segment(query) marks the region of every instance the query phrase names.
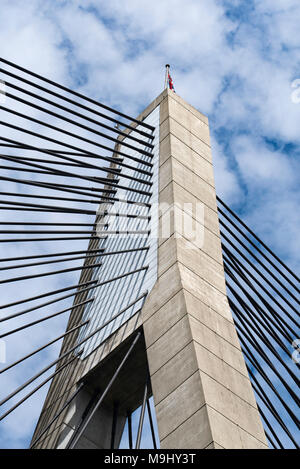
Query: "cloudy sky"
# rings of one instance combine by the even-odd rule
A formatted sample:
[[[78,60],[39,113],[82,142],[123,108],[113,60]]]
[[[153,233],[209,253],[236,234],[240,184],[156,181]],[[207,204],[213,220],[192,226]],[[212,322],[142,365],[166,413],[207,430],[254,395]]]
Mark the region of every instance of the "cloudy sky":
[[[151,2],[144,0],[100,0],[88,1],[30,0],[26,2],[15,0],[2,0],[0,16],[0,55],[5,58],[50,78],[131,115],[136,115],[162,91],[164,79],[164,65],[169,62],[176,92],[210,118],[217,191],[224,201],[230,204],[269,246],[294,269],[299,268],[298,241],[299,225],[300,57],[300,0],[155,0]],[[3,441],[6,447],[26,446],[38,411],[40,395],[23,412],[24,426],[17,428],[15,419],[7,426]]]
[[[204,1],[180,0],[147,2],[139,0],[83,1],[30,0],[26,2],[2,0],[0,22],[1,39],[0,46],[2,56],[109,104],[132,115],[136,114],[163,89],[164,65],[170,62],[176,92],[210,118],[218,191],[225,200],[239,208],[254,228],[293,266],[296,262],[297,228],[299,224],[297,205],[300,103],[296,103],[297,91],[291,84],[300,77],[300,6],[297,0]]]

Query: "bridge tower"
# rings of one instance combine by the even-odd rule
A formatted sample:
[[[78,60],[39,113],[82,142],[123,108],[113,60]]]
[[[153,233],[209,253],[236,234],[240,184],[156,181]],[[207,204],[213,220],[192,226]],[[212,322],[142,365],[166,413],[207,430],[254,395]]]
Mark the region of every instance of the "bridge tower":
[[[63,342],[58,368],[66,367],[54,376],[32,440],[33,448],[118,448],[125,427],[130,435],[131,413],[141,405],[137,442],[128,441],[131,447],[139,447],[143,419],[149,405],[148,397],[153,396],[161,449],[197,448],[201,449],[242,448],[268,448],[266,439],[227,298],[223,265],[208,118],[167,88],[136,119],[154,128],[151,141],[153,145],[151,165],[136,161],[137,173],[131,173],[131,193],[136,194],[135,203],[120,185],[115,194],[120,201],[102,206],[95,221],[98,237],[91,239],[88,250],[103,249],[98,270],[83,269],[79,284],[98,281],[95,290],[79,288],[66,330],[81,322],[86,323],[79,333],[67,335]],[[116,152],[127,140],[123,135],[116,147]],[[94,257],[85,259],[85,266],[97,262]],[[119,255],[105,257],[105,252],[120,252]],[[116,174],[111,179],[117,180],[118,166],[115,161]],[[85,301],[93,295],[93,301],[87,305]],[[131,151],[131,163],[137,155]],[[67,352],[72,349],[72,360]],[[151,167],[151,177],[146,171]]]

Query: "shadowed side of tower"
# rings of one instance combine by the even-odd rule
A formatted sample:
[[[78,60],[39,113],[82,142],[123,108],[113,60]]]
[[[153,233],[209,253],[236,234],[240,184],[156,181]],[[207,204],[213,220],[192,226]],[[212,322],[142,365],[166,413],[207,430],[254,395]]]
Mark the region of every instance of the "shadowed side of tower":
[[[154,169],[157,187],[157,199],[153,200],[152,213],[157,208],[152,227],[152,234],[150,263],[153,262],[152,277],[143,281],[149,292],[141,308],[118,325],[68,367],[65,372],[53,380],[33,438],[33,442],[57,414],[61,412],[46,439],[42,439],[35,448],[65,448],[101,393],[107,389],[111,380],[139,331],[141,338],[94,415],[75,447],[103,448],[118,447],[128,411],[133,411],[143,402],[144,386],[149,372],[148,394],[153,396],[161,448],[267,448],[267,443],[227,299],[222,254],[208,123],[207,118],[171,91],[165,90],[137,119],[142,120],[156,113],[158,117],[156,165]],[[83,307],[71,313],[68,329],[85,317]],[[64,339],[61,354],[77,343],[73,337]],[[85,386],[67,407],[68,400],[80,386]],[[80,282],[90,280],[87,272],[82,274]],[[91,240],[90,249],[99,247],[97,240]],[[81,292],[76,299],[77,304],[86,298]],[[143,292],[143,288],[134,293],[133,301]],[[117,269],[117,257],[110,259]],[[117,407],[118,423],[114,426]],[[112,298],[108,307],[115,304]]]

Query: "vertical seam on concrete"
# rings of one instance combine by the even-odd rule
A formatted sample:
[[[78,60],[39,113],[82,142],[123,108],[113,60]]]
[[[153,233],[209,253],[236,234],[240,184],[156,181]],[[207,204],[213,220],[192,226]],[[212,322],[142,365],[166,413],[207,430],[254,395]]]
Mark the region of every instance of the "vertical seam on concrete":
[[[174,231],[169,238],[167,238],[161,243],[159,247],[163,246],[163,245],[173,237],[175,241],[177,239],[182,239],[196,247],[203,255],[208,257],[211,260],[217,264],[218,264],[219,267],[223,267],[223,259],[222,262],[220,262],[218,261],[205,251],[202,249],[196,246],[194,243],[183,236],[181,234],[181,238],[175,238],[174,235],[179,233],[175,231]],[[199,275],[194,270],[190,269],[192,271],[197,275]],[[181,262],[179,261],[178,260],[178,255],[176,261]],[[176,248],[176,254],[177,252],[177,246]],[[179,243],[176,243],[176,247],[177,245]]]
[[[198,140],[209,149],[210,153],[211,151],[211,146],[209,145],[204,141],[193,133],[188,129],[186,128],[175,119],[172,117],[169,116],[163,120],[161,124],[165,123],[168,119],[172,119],[178,125],[184,128],[187,132],[191,133],[191,134],[194,138]],[[210,162],[204,155],[199,153],[198,151],[193,148],[188,144],[187,143],[182,141],[183,145],[184,144],[194,152],[209,162]],[[174,137],[178,139],[178,138],[171,130],[169,124],[169,130],[167,134],[160,142],[161,143],[169,134],[174,136]]]
[[[205,220],[203,225],[202,225],[205,229],[205,230],[209,231],[209,233],[213,235],[220,240],[220,236],[221,235],[217,234],[206,226],[205,222]],[[171,181],[160,193],[166,189],[171,183],[174,187],[174,184],[175,184],[182,188],[183,187],[173,181]],[[203,202],[201,202],[208,210],[212,210],[210,207]],[[168,209],[167,209],[160,215],[159,219],[166,213]],[[193,218],[193,220],[197,221],[193,215],[194,214],[191,214],[191,218]],[[174,188],[173,189],[173,201],[174,199]],[[164,241],[159,245],[161,245],[166,241]],[[190,194],[187,190],[186,192],[187,192]],[[214,212],[216,213],[215,210]]]
[[[179,182],[172,179],[164,188],[160,190],[160,192],[164,190],[170,183],[175,183],[180,187],[185,190],[189,194],[195,198],[198,199],[195,195],[190,192],[187,188],[182,186]],[[218,209],[216,209],[216,210],[211,207],[204,202],[199,200],[199,202],[203,203],[206,206],[211,210],[218,216]],[[201,179],[206,183],[203,179],[196,175],[200,179]],[[213,188],[212,186],[209,187]]]
[[[211,148],[211,145],[208,144],[196,134],[189,129],[183,124],[180,122],[174,117],[169,114],[167,114],[167,116],[162,122],[162,123],[166,121],[169,117],[179,125],[189,132],[195,137],[200,140],[206,145],[210,148]],[[182,108],[193,116],[197,119],[197,116],[196,116],[188,109],[182,105],[177,101],[173,99],[173,100],[174,101],[178,103]],[[161,101],[160,104],[162,104],[164,100],[167,100],[168,102],[168,111],[169,109],[169,99],[172,99],[172,97],[170,97],[169,95]],[[199,119],[208,129],[209,131],[209,125],[201,119]]]
[[[210,306],[203,302],[204,305],[210,309],[219,316],[226,321],[232,326],[233,326],[235,331],[236,331],[234,322],[233,320],[231,321],[227,318],[226,317],[221,315],[218,311],[215,310]],[[184,288],[183,289],[184,293],[186,292],[192,296],[198,301],[202,302],[202,300],[197,297],[192,293]],[[193,314],[190,313],[190,315],[194,317]],[[197,319],[195,316],[195,320],[196,319],[200,322],[202,322]],[[208,327],[207,325],[206,327]]]
[[[181,165],[188,170],[193,174],[198,177],[205,183],[215,190],[215,185],[210,183],[199,174],[194,171],[191,167],[189,167],[177,158],[176,156],[170,155],[160,166],[159,170],[171,159],[173,159]],[[168,184],[161,189],[162,190],[171,182],[175,180],[173,178]],[[208,161],[201,157],[203,159],[208,162],[209,165],[210,163]]]
[[[203,449],[209,449],[209,446],[212,444],[218,444],[216,445],[220,446],[221,449],[226,449],[215,440],[213,440]],[[211,448],[214,449],[220,449],[218,448]]]
[[[207,407],[211,409],[233,424],[233,425],[237,427],[249,435],[253,438],[266,446],[267,446],[265,442],[254,435],[245,429],[240,425],[233,421],[229,418],[217,410],[212,406],[211,405],[206,403]],[[257,409],[258,416],[260,420],[260,418],[258,410]],[[209,416],[208,417],[209,419]]]
[[[188,342],[181,348],[177,351],[177,353],[170,358],[159,367],[151,376],[152,376],[169,362],[179,353],[194,340],[193,339],[192,337],[191,340]],[[154,342],[148,347],[146,347],[146,351],[147,350],[151,347],[164,335],[168,332],[175,326],[183,319],[186,317],[184,316],[179,320],[163,334]]]
[[[238,394],[237,394],[229,388],[228,388],[223,384],[212,376],[207,373],[204,371],[199,367],[199,371],[217,383],[225,389],[231,393],[236,396],[244,402],[248,404],[250,406],[256,411],[258,412],[257,406],[252,405],[251,403],[247,401],[242,397]],[[250,379],[241,373],[225,361],[215,355],[218,359],[225,363],[231,368],[237,372],[247,380],[250,384],[251,385]],[[209,350],[205,348],[207,347],[201,346],[207,350]],[[200,344],[196,341],[194,342],[197,342],[199,346]],[[211,351],[210,353],[211,353],[214,355]]]
[[[207,280],[202,277],[202,276],[195,272],[190,268],[188,267],[178,260],[177,259],[177,263],[181,265],[183,267],[191,272],[195,275],[197,276],[207,284],[211,286],[213,288],[219,293],[223,295],[227,300],[227,294],[223,292],[213,285]],[[203,301],[204,304],[208,304],[206,303]],[[211,305],[207,305],[210,306],[211,308]]]
[[[143,320],[143,324],[146,324],[153,316],[155,314],[158,312],[170,301],[180,292],[183,291],[183,287],[180,287],[182,288],[175,293],[165,302],[156,310],[144,321]],[[150,293],[151,295],[151,292]]]
[[[155,406],[157,406],[163,402],[166,399],[181,386],[194,375],[198,372],[199,374],[199,368],[198,368],[188,376],[179,384],[168,394],[155,404]],[[192,343],[194,341],[192,341],[190,342],[167,362],[161,367],[160,366],[160,370],[162,368],[169,362],[179,353]],[[151,377],[155,375],[159,370],[157,370]],[[200,409],[199,407],[198,411]],[[200,380],[201,382],[201,379]]]
[[[172,94],[168,92],[168,96],[171,100],[172,99],[180,105],[185,109],[190,112],[190,113],[201,121],[206,125],[209,127],[208,117],[199,111],[194,107],[185,102],[181,97],[177,94],[172,93]],[[192,111],[190,108],[192,108],[197,114],[197,115],[193,112]],[[207,123],[205,120],[202,119],[205,118],[207,119]],[[188,107],[184,104],[186,104],[190,107]]]
[[[164,440],[173,433],[179,428],[186,422],[190,419],[204,407],[206,406],[207,408],[207,404],[205,402],[201,407],[194,412],[186,419],[178,425],[175,429],[170,432],[162,439],[161,438],[161,443]]]
[[[147,318],[145,322],[146,322],[158,311],[166,304],[167,304],[169,300],[175,296],[181,289],[189,293],[193,296],[199,301],[203,302],[203,304],[211,309],[220,316],[225,319],[229,322],[234,325],[234,322],[232,322],[228,319],[223,316],[210,305],[206,303],[201,299],[192,294],[192,293],[183,286],[182,282],[180,282],[181,284],[181,288],[163,303],[158,309],[154,311],[152,315]],[[157,283],[161,277],[162,276],[166,274],[175,264],[179,264],[183,266],[185,268],[191,271],[193,274],[198,276],[203,280],[199,275],[195,274],[192,270],[188,268],[178,261],[174,262],[165,272],[164,270],[163,274],[158,278]],[[227,298],[227,295],[221,292],[217,289],[216,290]],[[207,283],[214,288],[209,282],[205,282]],[[148,294],[150,295],[152,291]]]
[[[249,379],[249,378],[248,374],[244,374],[236,368],[217,355],[215,354],[202,344],[195,339],[193,339],[196,343],[207,350],[225,363],[233,369],[238,372],[244,377]],[[233,346],[230,342],[226,341],[227,340],[222,338],[224,337],[218,335],[214,330],[213,332],[226,342],[234,347],[238,352],[242,353],[241,350]],[[200,323],[205,327],[208,327],[204,325],[205,324]],[[198,322],[200,322],[199,320]]]
[[[191,313],[188,314],[195,320],[201,324],[205,327],[213,332],[219,337],[225,341],[233,347],[239,352],[241,351],[241,348],[233,344],[225,338],[219,334],[218,333],[218,332],[212,329],[204,323],[197,318]],[[203,346],[203,345],[196,341],[197,343],[205,348],[207,348]],[[227,319],[220,315],[218,315],[224,319]],[[218,312],[217,314],[219,314]],[[230,324],[232,324],[231,322]]]

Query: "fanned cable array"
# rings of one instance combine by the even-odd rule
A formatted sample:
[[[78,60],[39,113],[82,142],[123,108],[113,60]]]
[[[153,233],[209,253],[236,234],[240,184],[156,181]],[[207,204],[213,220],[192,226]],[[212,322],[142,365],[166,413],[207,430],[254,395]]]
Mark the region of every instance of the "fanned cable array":
[[[299,337],[299,279],[290,268],[286,266],[222,200],[218,197],[218,206],[224,263],[229,302],[233,315],[240,342],[269,444],[274,448],[299,448],[299,364],[296,341]],[[293,360],[293,354],[297,355]]]
[[[57,396],[62,382],[69,379],[73,362],[94,352],[102,342],[132,316],[139,312],[147,294],[138,287],[151,269],[149,256],[150,212],[153,193],[153,172],[154,126],[131,117],[4,59],[1,59],[0,77],[6,88],[1,95],[0,167],[1,171],[0,235],[0,290],[1,295],[0,340],[6,346],[7,360],[0,372],[2,382],[0,404],[1,422],[51,380]],[[117,303],[109,315],[100,305],[112,301],[110,295],[116,288],[117,294],[126,289],[121,308]],[[49,346],[57,345],[63,341],[59,357],[40,369],[47,358]],[[58,411],[55,421],[81,389],[77,389]],[[66,332],[54,335],[54,331],[65,330],[66,322],[59,322],[66,313],[71,313]],[[119,265],[118,274],[110,266],[114,264]],[[11,381],[15,386],[7,394]],[[22,343],[27,351],[22,353]],[[14,360],[10,360],[13,351]]]

